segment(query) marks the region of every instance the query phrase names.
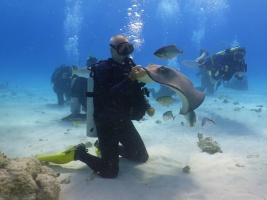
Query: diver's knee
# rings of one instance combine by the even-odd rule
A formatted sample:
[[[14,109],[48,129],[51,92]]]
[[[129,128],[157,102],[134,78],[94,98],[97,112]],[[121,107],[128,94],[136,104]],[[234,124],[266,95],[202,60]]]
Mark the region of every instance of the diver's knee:
[[[142,162],[144,163],[148,161],[149,157],[149,156],[150,155],[146,154],[143,159]]]
[[[149,158],[149,156],[147,152],[145,153],[144,153],[137,158],[137,161],[143,163],[147,162],[147,161]]]

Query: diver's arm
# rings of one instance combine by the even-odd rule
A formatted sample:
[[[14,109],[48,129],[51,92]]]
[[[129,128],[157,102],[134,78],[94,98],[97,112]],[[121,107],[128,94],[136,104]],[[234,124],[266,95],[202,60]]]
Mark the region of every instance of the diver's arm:
[[[126,76],[124,80],[114,85],[113,83],[112,85],[112,69],[108,69],[110,70],[97,70],[95,73],[96,78],[97,78],[99,83],[106,91],[112,93],[110,94],[114,94],[120,92],[121,92],[129,87],[133,82]]]
[[[146,71],[140,66],[136,66],[132,67],[130,74],[121,82],[111,87],[111,92],[114,93],[120,92],[126,89],[130,86],[131,86],[133,82],[137,79],[146,75]]]
[[[235,78],[239,79],[237,80],[242,80],[243,78],[243,72],[239,71],[237,72],[236,73]]]

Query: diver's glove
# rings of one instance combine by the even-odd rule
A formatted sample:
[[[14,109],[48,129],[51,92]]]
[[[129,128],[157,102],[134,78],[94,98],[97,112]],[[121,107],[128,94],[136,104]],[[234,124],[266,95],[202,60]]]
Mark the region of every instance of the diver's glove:
[[[146,70],[144,69],[140,66],[134,66],[136,67],[132,67],[129,77],[132,81],[136,81],[135,80],[142,77],[146,75]]]
[[[239,76],[236,74],[235,73],[235,78],[239,80],[242,80],[243,78],[243,76]]]
[[[150,117],[154,116],[155,112],[155,111],[154,107],[149,107],[146,111],[146,112]]]

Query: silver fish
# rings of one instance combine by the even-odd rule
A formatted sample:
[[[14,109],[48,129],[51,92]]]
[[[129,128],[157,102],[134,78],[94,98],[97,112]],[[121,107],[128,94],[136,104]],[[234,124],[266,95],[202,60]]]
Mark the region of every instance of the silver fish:
[[[204,118],[201,123],[202,128],[203,127],[209,123],[212,123],[216,125],[216,123],[212,120],[208,118]]]
[[[184,116],[188,123],[189,123],[190,127],[193,127],[195,124],[197,120],[197,117],[195,112],[193,111],[188,112],[185,116],[184,114]]]
[[[182,49],[182,51],[177,48],[175,44],[170,45],[164,46],[160,48],[156,51],[154,53],[155,56],[160,59],[166,60],[171,59],[175,57],[179,54],[182,54],[182,56],[184,52]]]
[[[173,98],[172,96],[162,96],[156,99],[156,100],[160,105],[168,107],[173,104],[174,99]]]
[[[172,111],[168,111],[163,114],[163,119],[166,121],[170,119],[173,119],[173,122],[176,116],[173,115]]]

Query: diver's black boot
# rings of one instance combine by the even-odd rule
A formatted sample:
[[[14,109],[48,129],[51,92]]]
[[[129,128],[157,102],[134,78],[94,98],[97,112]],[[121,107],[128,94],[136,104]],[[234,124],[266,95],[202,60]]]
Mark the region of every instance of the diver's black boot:
[[[74,147],[75,154],[74,155],[74,160],[82,160],[83,155],[87,154],[87,150],[88,151],[85,145],[86,144],[81,143],[77,145]]]

